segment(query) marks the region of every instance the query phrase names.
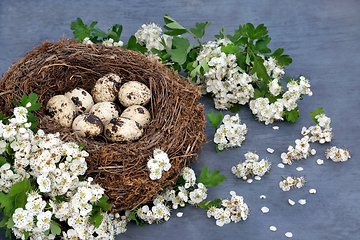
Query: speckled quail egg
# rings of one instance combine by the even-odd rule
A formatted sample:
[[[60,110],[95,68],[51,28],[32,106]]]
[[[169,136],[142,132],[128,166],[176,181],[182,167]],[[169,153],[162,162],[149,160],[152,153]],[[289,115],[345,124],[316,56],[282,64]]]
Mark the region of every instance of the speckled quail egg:
[[[77,112],[78,115],[80,115],[84,113],[88,113],[93,105],[94,105],[94,102],[92,96],[85,90],[81,88],[77,87],[78,88],[74,88],[65,93],[64,95],[72,100],[75,105]]]
[[[99,118],[93,114],[87,113],[86,113],[76,117],[73,122],[72,127],[75,133],[82,137],[89,137],[89,136],[93,137],[102,134],[104,128],[103,124]]]
[[[137,122],[145,129],[150,122],[151,117],[149,111],[144,107],[140,105],[132,105],[124,110],[120,117],[126,117]]]
[[[104,126],[109,123],[111,119],[116,118],[120,116],[121,110],[119,106],[112,102],[101,102],[97,103],[91,108],[89,113],[93,114],[100,118]]]
[[[46,109],[47,114],[50,116],[58,123],[62,126],[67,127],[71,127],[71,126],[76,115],[76,109],[74,103],[68,98],[64,95],[58,95],[54,96],[47,102]]]
[[[104,134],[107,139],[112,142],[131,142],[137,140],[141,137],[143,133],[143,129],[141,125],[135,121],[127,118],[119,117],[120,118],[115,118],[110,121],[105,127],[104,130]]]
[[[113,73],[111,73],[104,76],[97,80],[93,88],[91,93],[93,98],[96,103],[101,102],[113,102],[116,100],[121,83],[121,78],[117,75]]]
[[[150,101],[151,95],[150,89],[144,84],[136,81],[130,81],[125,83],[121,86],[121,87],[118,93],[118,97],[120,102],[124,107],[128,107],[134,105],[145,105]]]

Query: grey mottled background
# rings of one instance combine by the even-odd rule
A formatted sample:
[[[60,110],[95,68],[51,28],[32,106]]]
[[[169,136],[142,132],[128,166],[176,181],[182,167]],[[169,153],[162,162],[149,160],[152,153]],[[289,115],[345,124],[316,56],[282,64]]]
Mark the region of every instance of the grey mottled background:
[[[213,40],[219,29],[225,26],[226,32],[232,34],[237,25],[250,22],[255,25],[263,23],[267,26],[272,40],[269,46],[273,51],[279,47],[285,48],[285,53],[292,57],[293,63],[286,68],[286,76],[296,77],[301,74],[307,76],[311,82],[314,95],[310,97],[305,96],[300,104],[300,117],[297,123],[275,123],[280,127],[278,131],[255,121],[247,107],[243,107],[239,112],[243,122],[247,124],[249,131],[247,138],[241,148],[226,151],[216,154],[214,143],[210,142],[203,145],[203,151],[199,151],[198,161],[192,166],[198,175],[204,165],[209,165],[210,171],[219,170],[228,177],[220,186],[209,188],[208,199],[223,198],[230,198],[229,191],[233,190],[244,197],[251,210],[248,220],[236,224],[232,223],[220,228],[215,225],[215,219],[207,219],[205,210],[189,206],[184,209],[174,210],[169,222],[144,226],[129,224],[127,232],[117,237],[117,239],[250,239],[254,240],[273,239],[285,239],[285,232],[290,231],[295,235],[292,239],[351,239],[359,239],[360,213],[360,177],[359,150],[360,104],[359,95],[360,83],[359,79],[360,73],[359,41],[360,37],[360,2],[355,0],[306,0],[302,1],[284,0],[273,1],[267,0],[256,1],[214,0],[144,1],[123,1],[119,0],[103,1],[81,0],[77,1],[25,0],[0,0],[0,73],[6,73],[7,69],[34,47],[46,40],[58,40],[63,36],[72,37],[70,23],[80,16],[86,24],[98,21],[97,27],[104,30],[117,23],[123,25],[124,29],[121,40],[125,42],[143,23],[154,22],[163,25],[163,17],[166,13],[187,28],[193,27],[196,22],[213,21],[207,31],[204,40]],[[281,161],[280,154],[285,151],[289,145],[294,145],[294,140],[301,137],[300,133],[302,126],[309,126],[313,124],[309,113],[321,106],[332,120],[335,137],[331,144],[322,145],[312,144],[318,153],[314,156],[280,170],[276,165]],[[260,181],[254,181],[251,185],[236,178],[230,171],[231,167],[239,162],[247,151],[257,151],[261,158],[269,157],[274,166],[269,174]],[[315,163],[318,158],[325,159],[323,152],[332,145],[348,147],[353,157],[346,163],[335,163],[328,160],[321,167]],[[277,186],[282,176],[294,175],[299,176],[304,174],[308,182],[305,188],[284,192]],[[286,202],[289,197],[297,202],[301,198],[307,199],[307,204],[291,206]],[[211,101],[205,98],[200,101],[204,104],[206,114],[214,107]],[[207,124],[206,133],[210,141],[213,137],[214,129]],[[264,215],[259,209],[263,206],[270,207],[270,212]],[[267,146],[276,150],[272,155],[266,152]],[[307,192],[311,188],[317,189],[317,194],[311,195]],[[269,228],[272,224],[278,228],[277,232],[271,232]],[[185,212],[182,218],[175,217],[178,211]],[[305,170],[300,173],[294,169],[301,165]],[[0,230],[0,239],[5,239],[5,232]],[[258,197],[263,194],[267,195],[266,200]]]

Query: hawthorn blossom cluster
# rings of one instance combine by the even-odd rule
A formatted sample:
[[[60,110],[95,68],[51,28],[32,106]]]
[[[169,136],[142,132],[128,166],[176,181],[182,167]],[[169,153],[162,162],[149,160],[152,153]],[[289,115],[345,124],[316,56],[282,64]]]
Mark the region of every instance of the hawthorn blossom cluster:
[[[224,38],[206,42],[202,47],[197,57],[197,60],[200,64],[204,59],[209,67],[209,71],[202,74],[198,74],[197,79],[195,84],[199,86],[199,92],[204,95],[208,93],[212,94],[214,97],[215,108],[218,109],[226,110],[231,108],[233,104],[239,104],[244,105],[249,102],[250,99],[254,97],[254,89],[251,83],[255,82],[258,80],[255,75],[249,75],[240,71],[236,62],[236,54],[226,54],[221,51],[221,47],[231,43],[230,39]]]
[[[143,24],[141,27],[135,34],[136,39],[138,43],[147,48],[148,51],[144,54],[151,57],[155,57],[158,55],[151,52],[152,48],[154,48],[160,51],[164,50],[165,49],[170,50],[172,46],[172,37],[167,35],[161,35],[162,31],[161,27],[154,23],[151,23],[147,24]]]
[[[315,116],[315,118],[318,122],[317,124],[308,128],[304,127],[302,128],[301,133],[303,136],[303,138],[295,140],[295,146],[289,146],[288,151],[281,154],[282,163],[291,165],[294,160],[298,160],[305,159],[310,155],[316,155],[316,150],[310,147],[310,142],[318,142],[322,144],[326,142],[330,142],[334,136],[331,126],[330,128],[331,119],[322,113]]]
[[[27,118],[28,110],[24,107],[15,107],[14,112],[14,117],[9,120],[8,124],[4,124],[0,120],[0,154],[3,155],[6,149],[10,149],[14,153],[13,164],[6,162],[0,167],[0,190],[8,194],[12,186],[25,178],[31,183],[36,183],[35,188],[26,194],[26,203],[25,208],[17,208],[12,216],[14,224],[12,231],[17,238],[24,238],[26,232],[33,239],[52,239],[56,236],[44,233],[50,229],[51,224],[58,224],[65,221],[70,228],[64,235],[65,239],[71,239],[75,236],[79,239],[108,239],[116,232],[123,232],[120,226],[113,225],[106,230],[94,227],[94,223],[89,222],[95,204],[103,197],[104,189],[97,184],[92,184],[92,177],[85,181],[80,181],[79,177],[85,173],[87,166],[85,159],[89,154],[80,148],[78,144],[71,142],[63,142],[60,138],[59,133],[53,134],[46,134],[40,129],[36,133],[30,129],[31,125]],[[67,238],[65,236],[72,236]]]
[[[295,160],[299,160],[306,159],[308,156],[316,154],[316,150],[311,148],[309,143],[309,139],[311,139],[307,136],[304,136],[303,138],[295,140],[295,146],[290,146],[288,147],[288,151],[286,152],[281,153],[281,158],[283,163],[291,165]]]
[[[305,185],[306,181],[304,177],[305,176],[297,177],[292,177],[288,176],[287,178],[283,177],[285,179],[281,181],[280,180],[279,187],[284,191],[288,191],[294,188],[301,188]]]
[[[112,46],[121,47],[123,46],[123,43],[120,39],[119,42],[114,42],[114,39],[110,38],[109,39],[105,39],[102,43],[102,45],[108,46]],[[90,39],[89,37],[86,37],[83,41],[82,43],[85,44],[94,44]]]
[[[231,170],[233,174],[239,178],[241,178],[246,181],[249,175],[254,176],[262,176],[266,173],[270,171],[271,167],[271,163],[266,159],[261,159],[259,162],[259,155],[253,152],[249,152],[244,155],[245,157],[245,161],[243,162],[240,161],[236,166],[233,166]]]
[[[274,97],[277,97],[275,101],[270,101],[269,98],[264,97],[260,97],[250,101],[249,106],[253,114],[257,117],[259,121],[263,121],[266,125],[271,124],[276,120],[284,120],[285,112],[294,110],[298,107],[297,103],[301,98],[305,94],[312,96],[312,92],[310,89],[310,84],[308,79],[301,75],[299,78],[295,80],[293,79],[287,83],[287,91],[283,92],[280,83],[279,78],[276,78],[268,84],[270,94]]]
[[[151,224],[155,222],[158,223],[162,221],[168,221],[170,217],[170,209],[178,209],[179,206],[184,208],[188,204],[197,206],[199,203],[207,198],[207,188],[201,183],[196,183],[196,178],[194,170],[186,166],[182,171],[181,175],[184,180],[184,184],[182,184],[173,188],[167,188],[161,193],[153,197],[153,206],[145,205],[141,206],[136,210],[136,214],[140,219],[149,224]]]
[[[314,142],[318,142],[321,144],[323,144],[327,142],[331,142],[331,141],[334,136],[333,130],[332,129],[330,125],[331,123],[331,118],[327,117],[323,112],[322,114],[316,115],[315,118],[316,119],[318,123],[316,125],[312,126],[311,125],[308,129],[305,127],[303,127],[301,132],[305,137],[305,135],[309,136],[309,141]]]
[[[150,172],[150,179],[152,180],[156,180],[161,178],[162,174],[163,171],[167,171],[169,170],[171,166],[170,161],[167,154],[162,150],[158,148],[155,148],[153,152],[154,157],[149,159],[147,165],[148,168]]]
[[[327,159],[330,159],[334,161],[335,162],[344,162],[351,158],[350,152],[347,149],[343,148],[339,148],[335,146],[332,147],[326,150],[325,154]]]
[[[231,222],[237,223],[238,222],[246,220],[249,214],[249,209],[242,196],[238,196],[235,191],[230,191],[231,198],[229,201],[228,199],[222,200],[221,205],[220,207],[213,206],[211,207],[207,210],[207,214],[208,218],[214,217],[216,220],[216,225],[220,227]]]
[[[248,131],[246,124],[241,124],[241,120],[238,114],[234,115],[236,116],[231,116],[227,114],[228,115],[225,115],[220,126],[216,131],[215,135],[214,136],[214,141],[217,145],[217,146],[220,151],[224,149],[229,148],[240,147],[242,143],[245,139]]]

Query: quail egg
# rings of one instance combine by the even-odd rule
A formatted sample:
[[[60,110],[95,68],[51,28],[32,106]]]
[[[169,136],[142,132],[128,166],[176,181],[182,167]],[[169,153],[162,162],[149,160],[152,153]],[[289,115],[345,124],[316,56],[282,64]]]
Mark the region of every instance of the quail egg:
[[[47,102],[46,109],[47,114],[50,116],[58,123],[62,126],[67,127],[71,127],[73,121],[76,115],[76,109],[74,103],[68,98],[64,95],[58,95],[54,96]]]
[[[112,102],[100,102],[98,103],[97,103],[91,108],[89,113],[93,114],[100,118],[104,126],[109,123],[111,119],[119,117],[121,110],[119,106]]]
[[[120,117],[118,118],[114,118],[105,126],[104,130],[104,134],[107,139],[112,142],[131,142],[137,140],[141,137],[143,133],[143,129],[141,125],[135,121],[127,118]]]
[[[150,122],[150,118],[151,118],[149,111],[144,107],[140,105],[133,105],[125,109],[121,115],[121,117],[126,117],[137,122],[145,129]]]
[[[99,118],[93,114],[87,113],[86,113],[76,117],[73,122],[72,127],[75,133],[82,137],[89,137],[89,136],[93,137],[102,134],[104,128],[103,124]]]
[[[132,105],[145,105],[150,101],[151,95],[150,89],[144,84],[137,81],[130,81],[125,83],[121,86],[121,87],[118,93],[118,97],[120,102],[124,107],[128,107]]]
[[[113,102],[116,100],[120,86],[121,82],[121,78],[118,75],[111,73],[99,78],[92,89],[92,94],[93,98],[96,103],[101,102]]]
[[[74,88],[65,93],[65,96],[72,100],[75,105],[77,112],[78,115],[80,115],[84,113],[88,113],[93,105],[94,105],[94,102],[92,96],[85,90],[81,88],[77,87],[78,88]]]

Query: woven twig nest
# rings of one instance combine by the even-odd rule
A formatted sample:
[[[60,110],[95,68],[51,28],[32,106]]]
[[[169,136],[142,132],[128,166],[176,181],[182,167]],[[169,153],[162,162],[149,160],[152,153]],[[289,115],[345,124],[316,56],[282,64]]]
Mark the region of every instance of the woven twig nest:
[[[9,100],[21,101],[22,95],[33,92],[39,95],[39,102],[43,104],[41,109],[34,113],[40,122],[39,127],[47,133],[59,132],[64,141],[82,142],[86,144],[85,149],[90,155],[86,160],[88,164],[88,170],[85,177],[91,177],[103,187],[111,205],[111,210],[132,210],[140,204],[149,202],[151,198],[165,187],[175,184],[178,176],[183,168],[190,165],[197,156],[196,152],[201,148],[201,144],[205,140],[204,127],[204,109],[198,101],[200,97],[196,88],[188,80],[177,73],[165,67],[156,60],[148,58],[137,52],[126,50],[116,47],[109,47],[101,45],[86,45],[77,43],[72,39],[63,39],[56,42],[45,42],[27,54],[11,67],[1,79],[0,86],[0,111],[6,116],[12,115],[15,104],[9,104]],[[109,143],[104,137],[90,138],[80,138],[69,128],[62,127],[53,121],[45,112],[46,103],[54,95],[63,94],[71,88],[80,87],[90,92],[97,79],[109,73],[115,73],[123,77],[123,82],[132,81],[138,81],[147,85],[152,93],[152,98],[147,107],[153,119],[140,140],[130,143]],[[158,180],[150,180],[146,161],[152,156],[154,148],[160,148],[166,152],[170,158],[171,168]]]

